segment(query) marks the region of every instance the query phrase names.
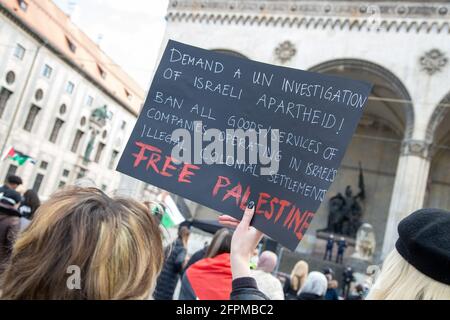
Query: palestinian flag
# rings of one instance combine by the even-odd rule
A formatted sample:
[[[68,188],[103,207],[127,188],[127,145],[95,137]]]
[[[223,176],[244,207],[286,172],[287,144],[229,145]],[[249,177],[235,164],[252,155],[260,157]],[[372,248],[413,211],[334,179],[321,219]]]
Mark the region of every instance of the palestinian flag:
[[[7,159],[11,159],[19,164],[19,166],[23,166],[26,162],[30,161],[32,164],[36,164],[36,160],[35,160],[31,157],[21,152],[16,150],[12,147],[6,151],[6,152],[2,158],[2,161]]]
[[[161,220],[161,224],[166,228],[171,228],[177,226],[181,224],[186,220],[185,216],[181,212],[179,207],[173,198],[173,197],[168,194],[160,195],[159,200],[165,208],[165,211],[163,215]]]

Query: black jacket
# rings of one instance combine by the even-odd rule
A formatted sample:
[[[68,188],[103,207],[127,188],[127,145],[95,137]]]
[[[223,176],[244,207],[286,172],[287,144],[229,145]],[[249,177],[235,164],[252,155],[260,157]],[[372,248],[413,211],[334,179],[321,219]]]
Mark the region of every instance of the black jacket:
[[[298,300],[323,300],[323,297],[312,293],[308,293],[304,292],[306,293],[300,293],[298,297]]]
[[[175,289],[180,275],[183,269],[183,264],[186,257],[186,249],[183,245],[181,239],[177,239],[172,246],[169,246],[166,250],[166,259],[164,263],[162,271],[157,281],[157,284],[155,289],[154,298],[156,300],[172,300]]]
[[[241,278],[235,279],[232,283],[232,291],[230,297],[231,300],[271,300],[259,290],[258,291],[256,280],[250,277],[245,278]]]

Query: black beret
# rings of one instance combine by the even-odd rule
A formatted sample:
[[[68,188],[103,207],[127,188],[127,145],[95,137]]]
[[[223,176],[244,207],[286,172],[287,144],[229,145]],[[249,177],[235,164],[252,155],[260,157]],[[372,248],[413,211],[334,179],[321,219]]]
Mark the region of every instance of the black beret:
[[[410,215],[400,222],[398,229],[399,238],[396,244],[396,248],[400,255],[410,264],[422,273],[439,282],[450,285],[450,212],[438,209],[422,209]]]

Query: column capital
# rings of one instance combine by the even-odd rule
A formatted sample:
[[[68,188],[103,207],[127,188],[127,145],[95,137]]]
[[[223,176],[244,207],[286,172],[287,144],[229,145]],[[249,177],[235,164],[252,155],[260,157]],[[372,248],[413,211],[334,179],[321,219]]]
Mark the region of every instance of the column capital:
[[[431,154],[431,143],[428,142],[423,140],[407,139],[409,140],[404,140],[402,144],[401,153],[402,156],[415,156],[428,160],[430,160]]]

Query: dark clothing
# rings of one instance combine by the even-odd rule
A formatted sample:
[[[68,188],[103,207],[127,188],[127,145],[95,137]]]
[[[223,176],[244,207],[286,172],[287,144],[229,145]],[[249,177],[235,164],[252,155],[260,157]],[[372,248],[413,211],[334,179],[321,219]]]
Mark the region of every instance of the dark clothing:
[[[270,299],[257,289],[256,279],[249,277],[247,278],[241,278],[235,279],[232,283],[232,291],[230,296],[231,300],[268,300]]]
[[[349,295],[351,284],[355,280],[353,275],[353,271],[351,270],[346,270],[343,274],[343,296],[347,299]]]
[[[298,298],[297,293],[298,292],[293,289],[292,290],[291,283],[289,276],[288,278],[286,278],[283,289],[285,296],[285,300],[297,300]]]
[[[181,239],[177,239],[172,246],[166,247],[166,259],[164,263],[162,271],[157,281],[157,284],[155,289],[154,298],[156,300],[172,300],[173,296],[178,280],[183,268],[183,264],[186,256],[187,251],[182,242]]]
[[[338,247],[337,254],[336,263],[343,263],[343,258],[345,251],[347,247],[347,242],[344,240],[339,240],[338,243]]]
[[[324,256],[324,260],[328,260],[331,261],[332,259],[332,253],[334,245],[334,240],[332,239],[328,239],[327,241],[325,254]]]
[[[184,270],[185,271],[192,265],[204,258],[206,254],[208,247],[204,247],[204,248],[199,250],[192,255],[185,267]]]
[[[349,295],[347,298],[347,300],[364,300],[364,299],[363,295],[355,294],[357,295]]]
[[[232,276],[230,258],[230,253],[224,253],[212,258],[202,259],[187,269],[182,278],[180,296],[180,300],[229,300],[232,289]]]
[[[323,300],[323,297],[312,293],[308,293],[304,292],[306,293],[300,293],[299,297],[298,295],[298,300]]]
[[[14,206],[18,205],[22,200],[22,196],[16,191],[12,189],[5,185],[4,185],[0,187],[0,203],[7,205]]]
[[[338,245],[338,254],[342,254],[344,253],[346,248],[347,248],[347,242],[344,240],[339,240]]]
[[[325,295],[324,299],[327,300],[339,300],[339,296],[337,290],[337,289],[328,288]]]
[[[0,210],[0,274],[4,271],[5,265],[8,261],[11,255],[13,246],[17,235],[20,229],[20,218],[16,215],[4,212],[3,206]]]

